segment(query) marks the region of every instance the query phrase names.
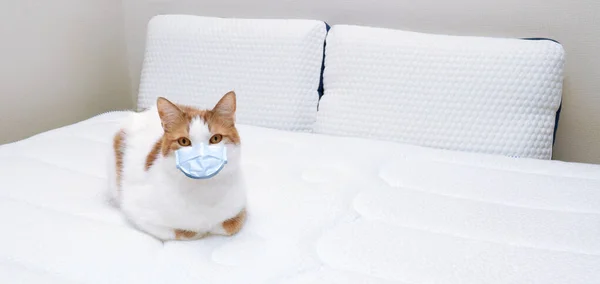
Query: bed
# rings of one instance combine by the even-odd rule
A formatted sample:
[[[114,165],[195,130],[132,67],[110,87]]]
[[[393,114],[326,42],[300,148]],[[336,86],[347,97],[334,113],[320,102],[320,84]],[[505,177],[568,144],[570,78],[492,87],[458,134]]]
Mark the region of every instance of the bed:
[[[238,122],[244,153],[242,164],[248,183],[248,221],[239,234],[232,237],[212,236],[201,240],[161,242],[129,226],[107,199],[106,163],[112,137],[126,111],[110,112],[11,144],[0,145],[0,225],[0,278],[3,283],[389,283],[417,284],[434,283],[600,283],[600,165],[549,161],[561,94],[563,50],[552,42],[445,37],[354,27],[328,27],[321,21],[257,21],[172,16],[156,18],[150,23],[138,107],[149,107],[159,95],[202,107],[213,103],[225,88],[235,85],[239,97]],[[408,75],[405,82],[391,79]]]
[[[245,154],[243,163],[249,183],[248,202],[248,223],[236,237],[210,237],[200,241],[163,243],[130,227],[106,200],[105,158],[110,148],[111,136],[124,112],[113,112],[0,147],[0,166],[3,176],[0,186],[0,216],[4,232],[0,238],[0,278],[5,283],[545,283],[597,283],[600,278],[600,166],[450,151],[372,140],[293,132],[241,125],[240,130]]]

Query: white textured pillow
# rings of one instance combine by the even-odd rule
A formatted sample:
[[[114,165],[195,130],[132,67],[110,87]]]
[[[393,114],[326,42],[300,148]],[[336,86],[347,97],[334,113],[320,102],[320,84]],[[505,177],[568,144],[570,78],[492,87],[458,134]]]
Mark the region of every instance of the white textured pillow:
[[[230,89],[236,92],[238,101],[237,119],[238,123],[297,131],[312,131],[316,117],[320,76],[326,28],[325,22],[308,20],[263,20],[214,18],[182,15],[166,15],[153,18],[148,25],[147,41],[138,99],[138,108],[146,108],[155,103],[157,97],[163,96],[175,102],[210,108]]]
[[[560,44],[550,41],[541,41],[433,35],[385,29],[351,26],[333,26],[327,37],[324,79],[325,93],[320,102],[315,131],[321,133],[365,137],[447,149],[546,159],[551,158],[555,115],[561,101],[564,57],[564,50]]]

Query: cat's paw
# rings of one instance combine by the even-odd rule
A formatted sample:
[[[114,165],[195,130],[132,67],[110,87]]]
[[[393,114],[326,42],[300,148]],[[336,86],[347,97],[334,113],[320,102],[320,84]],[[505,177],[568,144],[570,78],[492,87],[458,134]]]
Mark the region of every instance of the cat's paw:
[[[246,210],[242,208],[242,211],[236,216],[225,221],[219,226],[212,231],[211,232],[212,234],[219,235],[231,236],[236,234],[240,231],[244,224],[246,220]]]
[[[203,238],[208,234],[205,232],[198,232],[187,230],[183,230],[177,229],[173,231],[175,240],[195,240]]]

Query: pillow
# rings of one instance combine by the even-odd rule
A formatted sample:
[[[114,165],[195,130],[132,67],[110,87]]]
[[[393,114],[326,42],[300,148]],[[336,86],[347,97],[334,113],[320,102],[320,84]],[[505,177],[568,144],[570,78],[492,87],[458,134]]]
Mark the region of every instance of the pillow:
[[[227,91],[234,90],[237,95],[237,123],[295,131],[312,131],[316,117],[320,77],[323,55],[323,47],[326,34],[325,22],[308,20],[271,20],[229,19],[181,15],[162,15],[154,18],[149,22],[145,55],[142,69],[138,107],[145,108],[155,104],[157,97],[163,96],[177,103],[188,104],[210,109]]]
[[[551,159],[555,116],[561,102],[564,56],[562,45],[552,41],[508,39],[435,35],[376,28],[339,25],[332,27],[327,37],[324,77],[324,95],[321,99],[315,131],[319,133],[371,138],[446,149],[544,159]]]

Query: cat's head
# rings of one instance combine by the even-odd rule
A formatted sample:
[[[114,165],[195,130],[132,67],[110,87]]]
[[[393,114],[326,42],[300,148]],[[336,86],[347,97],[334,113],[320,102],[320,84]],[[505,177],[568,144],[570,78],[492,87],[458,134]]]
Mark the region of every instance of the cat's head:
[[[188,147],[196,143],[217,144],[223,144],[227,147],[228,153],[235,154],[237,149],[240,144],[240,137],[235,126],[236,94],[232,91],[224,95],[212,109],[206,110],[184,105],[174,104],[165,98],[161,97],[157,99],[157,108],[164,132],[163,137],[159,143],[162,143],[161,148],[162,155],[166,157],[172,157],[174,152],[182,147]]]

